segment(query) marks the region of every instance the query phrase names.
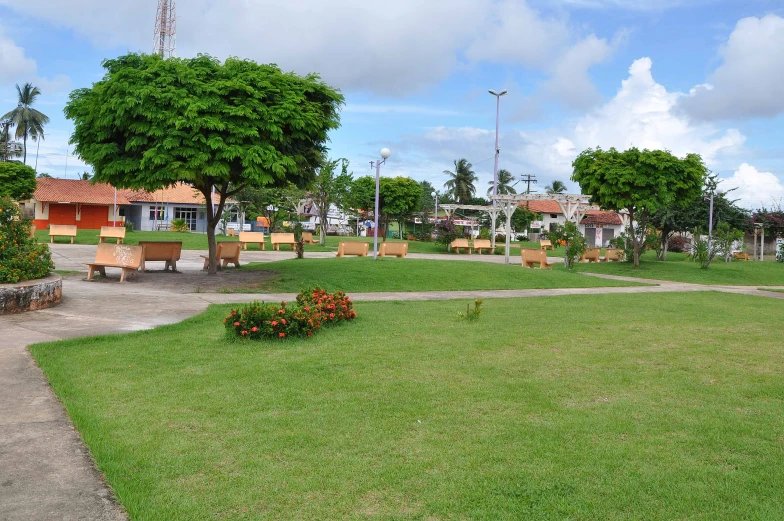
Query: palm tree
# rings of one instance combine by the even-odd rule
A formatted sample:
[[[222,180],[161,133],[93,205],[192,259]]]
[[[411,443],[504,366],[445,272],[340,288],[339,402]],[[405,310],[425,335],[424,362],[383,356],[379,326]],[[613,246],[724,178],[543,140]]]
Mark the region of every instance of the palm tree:
[[[566,191],[567,187],[564,183],[558,180],[554,180],[551,185],[545,187],[547,194],[561,194]]]
[[[22,139],[24,150],[24,163],[26,164],[27,143],[28,137],[34,141],[39,139],[44,139],[44,125],[49,122],[49,117],[32,107],[40,93],[40,89],[27,82],[23,87],[16,85],[18,96],[18,106],[14,109],[3,116],[0,119],[10,119],[16,127],[15,135],[16,139]]]
[[[512,181],[515,179],[509,170],[502,169],[498,171],[498,180],[497,193],[500,195],[509,195],[516,194],[516,191],[513,187]],[[493,191],[493,183],[492,179],[489,183],[490,186],[487,191],[487,195],[491,195]]]
[[[478,179],[472,169],[472,164],[465,159],[454,160],[454,173],[446,169],[443,173],[452,177],[445,183],[445,187],[450,195],[459,203],[464,203],[474,196],[476,192],[474,184]]]

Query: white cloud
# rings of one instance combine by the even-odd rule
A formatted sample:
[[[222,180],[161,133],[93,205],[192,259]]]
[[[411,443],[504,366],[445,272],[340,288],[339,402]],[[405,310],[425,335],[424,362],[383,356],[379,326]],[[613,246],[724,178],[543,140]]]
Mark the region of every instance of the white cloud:
[[[688,153],[699,153],[709,165],[717,166],[723,154],[741,149],[746,138],[736,129],[722,129],[706,123],[695,123],[676,109],[677,101],[684,94],[668,91],[655,81],[651,73],[652,62],[648,57],[635,60],[629,69],[629,76],[621,82],[621,87],[613,98],[584,116],[560,127],[534,131],[502,130],[500,167],[506,168],[516,175],[527,173],[538,174],[541,186],[555,179],[566,181],[571,176],[571,163],[579,152],[591,147],[626,149],[631,146],[653,149],[667,149],[680,157]],[[448,166],[453,158],[466,157],[476,164],[493,155],[494,131],[469,127],[456,128],[438,127],[418,136],[408,136],[402,146],[415,154],[419,152],[431,159]],[[476,170],[483,180],[489,180],[492,172],[493,161],[481,163]],[[413,166],[415,173],[420,170]]]
[[[0,84],[8,84],[13,83],[14,79],[20,77],[35,74],[36,69],[36,65],[35,61],[27,57],[23,48],[16,45],[10,38],[5,35],[2,26],[0,26]]]
[[[774,205],[780,205],[784,199],[784,184],[780,178],[769,172],[761,172],[751,165],[743,162],[730,178],[721,179],[720,189],[725,190],[736,188],[729,195],[729,199],[739,199],[738,204],[748,208],[770,207]]]
[[[784,112],[784,18],[772,14],[761,18],[751,17],[740,20],[719,53],[723,61],[709,79],[708,83],[696,87],[680,101],[683,109],[694,118],[705,120],[760,117],[768,118]]]
[[[446,78],[457,68],[485,61],[519,64],[554,76],[552,97],[565,97],[572,105],[595,99],[595,92],[586,73],[589,67],[606,57],[605,41],[591,35],[585,38],[573,37],[578,31],[563,17],[545,15],[531,8],[525,0],[473,0],[469,2],[454,2],[450,0],[399,0],[393,3],[382,0],[298,0],[294,2],[250,2],[246,0],[192,0],[178,4],[177,53],[183,57],[205,52],[221,57],[240,56],[263,62],[276,62],[284,69],[302,73],[319,72],[328,83],[345,90],[365,90],[396,96],[424,89]],[[123,47],[149,52],[152,47],[152,33],[156,2],[108,2],[104,0],[28,0],[24,2],[0,0],[0,4],[18,12],[70,28],[102,47]],[[576,80],[572,89],[563,89],[569,78]],[[586,89],[588,94],[580,93],[573,95],[579,89]]]

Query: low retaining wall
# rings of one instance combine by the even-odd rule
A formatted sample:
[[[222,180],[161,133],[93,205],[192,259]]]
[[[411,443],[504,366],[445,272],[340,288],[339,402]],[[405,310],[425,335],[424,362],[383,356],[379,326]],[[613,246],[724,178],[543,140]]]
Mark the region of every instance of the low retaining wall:
[[[21,282],[14,284],[0,284],[0,315],[49,308],[60,303],[62,296],[62,279],[60,275],[53,274],[45,278]]]

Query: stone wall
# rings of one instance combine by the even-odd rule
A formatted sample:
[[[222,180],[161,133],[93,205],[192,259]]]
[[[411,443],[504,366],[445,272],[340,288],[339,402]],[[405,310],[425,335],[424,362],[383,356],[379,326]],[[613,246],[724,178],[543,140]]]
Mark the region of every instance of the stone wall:
[[[60,303],[62,296],[62,279],[60,275],[53,274],[45,278],[21,282],[14,284],[0,284],[0,315],[49,308]]]

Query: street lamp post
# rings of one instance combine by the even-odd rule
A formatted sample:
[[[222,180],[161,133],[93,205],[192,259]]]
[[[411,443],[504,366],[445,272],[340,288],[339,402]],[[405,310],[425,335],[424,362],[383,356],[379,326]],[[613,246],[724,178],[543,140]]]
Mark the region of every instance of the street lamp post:
[[[391,156],[391,151],[387,148],[383,148],[380,152],[382,159],[375,162],[371,161],[371,168],[375,166],[376,170],[375,212],[374,215],[374,250],[373,257],[376,261],[378,250],[378,228],[379,206],[379,196],[380,174],[380,165],[385,163],[387,158]]]
[[[505,95],[509,92],[505,89],[499,92],[491,89],[487,92],[496,97],[497,104],[496,117],[495,147],[494,162],[494,169],[493,192],[494,196],[498,195],[497,188],[498,190],[498,166],[500,150],[499,145],[499,130],[500,108],[500,97]],[[492,231],[492,247],[495,248],[495,230]],[[495,200],[493,200],[493,207],[497,204]]]

